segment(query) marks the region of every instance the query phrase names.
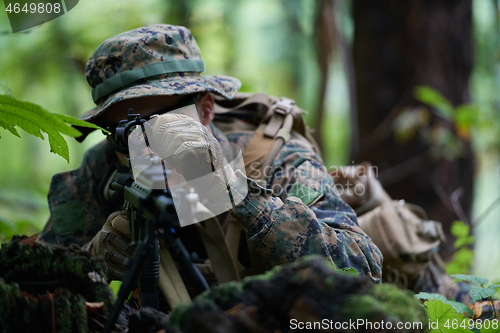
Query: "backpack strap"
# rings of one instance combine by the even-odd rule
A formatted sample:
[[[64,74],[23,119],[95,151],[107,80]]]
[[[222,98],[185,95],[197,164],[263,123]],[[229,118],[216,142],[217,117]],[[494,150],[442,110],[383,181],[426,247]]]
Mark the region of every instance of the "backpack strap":
[[[310,134],[302,118],[303,110],[296,106],[294,100],[284,97],[278,98],[262,93],[251,94],[243,93],[238,93],[233,100],[222,100],[216,99],[215,108],[215,114],[230,114],[230,119],[234,114],[234,118],[247,119],[258,127],[255,131],[243,153],[243,158],[247,176],[253,179],[262,186],[266,188],[268,177],[274,173],[270,168],[279,151],[288,141],[292,135],[292,131],[301,140],[309,143],[311,147],[319,154],[318,146]],[[234,258],[238,258],[238,252],[241,235],[245,230],[235,219],[230,218],[226,232],[226,241]],[[251,267],[242,272],[242,276],[261,274],[266,270],[263,258],[252,244],[248,243]]]
[[[273,139],[274,141],[272,146],[260,168],[261,172],[260,173],[261,177],[257,180],[265,184],[266,178],[272,174],[272,172],[267,173],[264,171],[268,170],[279,151],[290,138],[293,124],[293,116],[292,111],[295,105],[294,101],[288,98],[282,97],[269,108],[268,114],[270,114],[270,118],[267,124],[264,123],[259,126],[259,129],[263,128],[263,137],[261,140],[265,138]],[[245,159],[245,153],[242,158]]]
[[[273,172],[264,172],[268,170],[279,151],[290,138],[294,122],[294,116],[299,116],[304,112],[296,106],[294,100],[284,97],[278,98],[270,96],[264,93],[257,93],[255,94],[238,94],[236,98],[243,98],[243,101],[232,107],[224,107],[217,103],[215,105],[215,113],[220,114],[238,111],[250,105],[255,104],[263,105],[267,110],[250,141],[243,154],[243,158],[248,176],[256,181],[265,187],[267,178]]]
[[[215,275],[219,283],[223,283],[231,281],[240,281],[240,277],[237,268],[236,262],[234,259],[233,255],[230,251],[230,247],[226,240],[221,226],[218,220],[211,218],[204,221],[204,227],[201,222],[196,224],[197,227],[211,263]]]
[[[162,240],[161,244],[160,251],[159,282],[159,286],[169,305],[172,310],[180,304],[185,303],[183,304],[191,303],[191,299],[185,285],[174,261],[171,256],[170,252],[167,250]]]
[[[266,122],[267,123],[264,128],[264,134],[266,137],[273,138],[282,137],[288,140],[292,126],[293,122],[292,115],[291,113],[295,105],[295,101],[285,97],[282,97],[270,106],[268,111],[262,122]],[[288,128],[284,128],[285,119],[288,119],[289,124]]]
[[[243,93],[238,93],[235,100],[242,99],[244,100],[235,106],[227,107],[222,106],[219,100],[217,100],[214,106],[216,114],[221,114],[242,109],[249,105],[254,104],[261,104],[270,107],[273,102],[272,98],[268,95],[264,93],[257,93],[253,94]]]
[[[222,227],[218,219],[201,204],[197,205],[197,212],[198,216],[205,216],[203,223],[195,223],[196,226],[211,262],[212,268],[219,283],[223,283],[231,281],[239,281],[240,277],[238,271],[237,266],[229,245],[226,240]]]

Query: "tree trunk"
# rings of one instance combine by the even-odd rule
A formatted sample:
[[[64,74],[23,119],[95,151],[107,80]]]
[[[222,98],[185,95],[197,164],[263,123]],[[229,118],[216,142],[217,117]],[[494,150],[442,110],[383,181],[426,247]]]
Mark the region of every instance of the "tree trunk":
[[[469,102],[468,82],[472,67],[472,0],[389,0],[371,1],[353,0],[353,7],[355,30],[353,49],[358,108],[357,123],[352,123],[353,130],[359,133],[355,143],[360,149],[352,158],[356,162],[367,160],[379,168],[379,178],[391,197],[420,205],[428,212],[430,218],[442,222],[448,239],[442,250],[442,254],[446,259],[453,252],[453,246],[449,231],[451,223],[457,219],[467,219],[471,211],[474,163],[470,143],[463,139],[464,147],[462,156],[451,160],[441,157],[433,158],[429,152],[430,146],[418,135],[403,143],[395,139],[393,131],[393,121],[403,110],[421,105],[413,96],[415,86],[428,85],[438,90],[455,105]],[[453,124],[433,114],[426,128],[432,130],[443,128],[454,130]]]
[[[337,30],[335,18],[334,4],[334,0],[319,0],[316,5],[315,22],[314,33],[316,58],[319,70],[319,82],[317,102],[315,113],[315,120],[313,125],[314,131],[313,135],[320,149],[323,150],[323,126],[325,115],[325,100],[331,60],[335,51],[337,39]]]

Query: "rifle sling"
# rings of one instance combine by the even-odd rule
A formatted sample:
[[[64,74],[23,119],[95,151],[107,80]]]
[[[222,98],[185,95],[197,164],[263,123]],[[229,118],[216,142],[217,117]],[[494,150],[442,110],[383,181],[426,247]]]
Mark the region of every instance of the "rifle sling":
[[[225,239],[223,230],[217,218],[212,216],[211,215],[202,223],[196,223],[200,235],[211,262],[214,273],[219,283],[223,283],[231,281],[240,281],[240,277],[237,268],[236,262]],[[203,207],[200,209],[201,204],[197,207],[198,213],[207,214],[203,209]]]
[[[191,299],[175,263],[171,256],[170,252],[165,247],[163,243],[161,243],[160,252],[160,267],[159,286],[169,305],[172,310],[177,306],[182,303],[186,304],[191,303]]]
[[[269,169],[274,159],[282,147],[290,138],[294,120],[293,115],[294,101],[287,98],[273,99],[269,95],[262,93],[257,93],[246,98],[243,102],[232,108],[224,108],[216,103],[216,113],[223,113],[237,110],[251,104],[262,104],[267,107],[267,111],[261,122],[244,151],[243,156],[247,176],[255,180],[265,188],[267,185],[267,177],[273,173]],[[228,228],[225,239],[234,258],[238,258],[238,251],[241,235],[244,229],[234,218],[230,218]],[[262,257],[250,242],[248,245],[250,254],[251,267],[243,272],[243,276],[262,273],[266,270]],[[242,267],[238,261],[239,267]]]

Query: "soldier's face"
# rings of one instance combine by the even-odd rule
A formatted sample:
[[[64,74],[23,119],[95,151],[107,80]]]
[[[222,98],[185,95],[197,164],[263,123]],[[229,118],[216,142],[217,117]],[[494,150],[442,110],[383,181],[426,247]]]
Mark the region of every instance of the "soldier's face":
[[[187,96],[181,95],[174,96],[154,96],[131,99],[118,102],[109,107],[103,115],[104,127],[108,126],[112,128],[118,124],[118,122],[125,119],[129,109],[133,109],[135,114],[140,114],[142,118],[149,118],[149,116],[156,114],[161,114],[165,112],[165,110],[173,110],[177,106],[181,107]],[[211,132],[209,125],[213,119],[214,113],[214,101],[210,93],[205,93],[196,101],[197,109],[199,114],[200,122]]]
[[[106,124],[118,124],[118,122],[126,118],[129,109],[133,109],[135,114],[140,114],[142,118],[147,118],[152,115],[161,113],[163,110],[174,107],[186,96],[177,95],[179,96],[156,96],[137,98],[118,102],[109,107],[103,116]]]

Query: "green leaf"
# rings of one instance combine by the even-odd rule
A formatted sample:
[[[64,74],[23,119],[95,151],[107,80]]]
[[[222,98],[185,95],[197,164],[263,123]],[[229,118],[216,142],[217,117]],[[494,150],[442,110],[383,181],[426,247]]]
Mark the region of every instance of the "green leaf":
[[[462,221],[457,220],[459,221],[454,221],[451,228],[451,234],[457,238],[454,243],[455,250],[456,249],[471,244],[473,244],[474,240],[474,236],[470,236],[470,226]]]
[[[0,127],[2,127],[10,132],[15,136],[20,137],[19,133],[17,131],[14,126],[8,124],[2,121],[0,117]],[[1,139],[1,135],[0,137]]]
[[[26,220],[18,220],[14,222],[11,222],[4,220],[0,222],[0,243],[3,243],[9,241],[13,235],[26,235],[30,236],[40,231],[40,229],[36,223],[32,221]],[[2,223],[7,222],[4,227]]]
[[[478,115],[479,113],[480,115],[480,110],[474,105],[469,104],[466,104],[456,107],[455,112],[455,117],[457,126],[464,127],[468,128],[468,127],[472,126],[476,122]]]
[[[59,117],[63,121],[68,124],[76,126],[92,128],[98,129],[107,133],[111,133],[109,131],[96,125],[80,119],[73,117],[61,114],[53,114]]]
[[[455,240],[454,245],[455,248],[460,248],[467,245],[475,243],[474,242],[474,237],[472,236],[467,236],[469,237],[458,238]]]
[[[452,274],[454,275],[450,275],[457,280],[459,280],[468,281],[472,283],[480,286],[484,285],[488,283],[488,279],[485,278],[472,275],[460,274]]]
[[[471,288],[470,293],[471,299],[472,297],[472,302],[475,302],[479,300],[487,298],[495,294],[496,292],[496,288],[475,286],[476,287]]]
[[[471,250],[466,247],[461,247],[454,253],[450,262],[446,263],[445,268],[446,266],[446,272],[450,275],[462,272],[466,272],[469,270],[474,258],[474,254],[472,250]]]
[[[17,126],[32,135],[44,140],[42,132],[48,135],[51,152],[55,153],[63,157],[69,162],[69,149],[67,143],[61,134],[65,134],[72,137],[77,137],[81,135],[80,131],[70,125],[75,125],[94,128],[100,128],[97,126],[69,116],[52,113],[46,110],[42,107],[36,104],[24,101],[17,100],[7,95],[0,95],[0,126],[8,130],[14,135],[19,136],[14,126]]]
[[[451,121],[454,121],[454,116],[453,107],[450,101],[445,98],[440,92],[433,88],[428,86],[419,86],[415,88],[414,93],[415,98],[433,107],[438,111],[439,115]]]
[[[470,235],[470,226],[462,221],[458,220],[457,220],[453,222],[453,223],[450,231],[453,236],[458,237],[466,237]]]
[[[352,267],[346,267],[338,270],[345,273],[346,273],[350,275],[354,275],[359,276],[359,273]]]
[[[114,280],[116,281],[111,281],[109,284],[110,288],[112,289],[113,293],[117,299],[119,293],[120,287],[121,289],[122,282],[120,281]]]
[[[472,331],[468,329],[460,326],[464,321],[469,320],[457,313],[455,309],[449,304],[443,302],[439,300],[429,300],[424,303],[429,320],[429,324],[431,329],[431,333],[437,332],[441,332],[445,333],[450,332],[459,332],[468,333]],[[455,328],[455,324],[457,324]]]
[[[477,332],[484,333],[499,333],[500,331],[500,323],[498,320],[494,319],[490,319],[488,323],[486,320],[482,322],[482,326],[484,326]]]
[[[434,300],[438,300],[445,301],[447,300],[445,296],[441,295],[442,294],[434,293],[420,292],[417,294],[413,296],[418,299]]]
[[[494,289],[499,288],[500,288],[500,284],[493,284],[495,285],[490,285],[489,288],[496,288]]]
[[[465,304],[458,302],[450,300],[446,300],[445,303],[450,305],[455,309],[457,313],[462,314],[466,314],[472,316],[473,316],[474,312]]]
[[[1,231],[4,226],[7,228],[12,229],[16,226],[13,223],[2,216],[0,214],[0,229]]]
[[[461,313],[466,314],[473,315],[473,311],[466,305],[455,301],[447,300],[445,296],[435,293],[431,293],[421,292],[413,296],[419,299],[434,300],[438,300],[450,305],[454,308],[457,313]]]

